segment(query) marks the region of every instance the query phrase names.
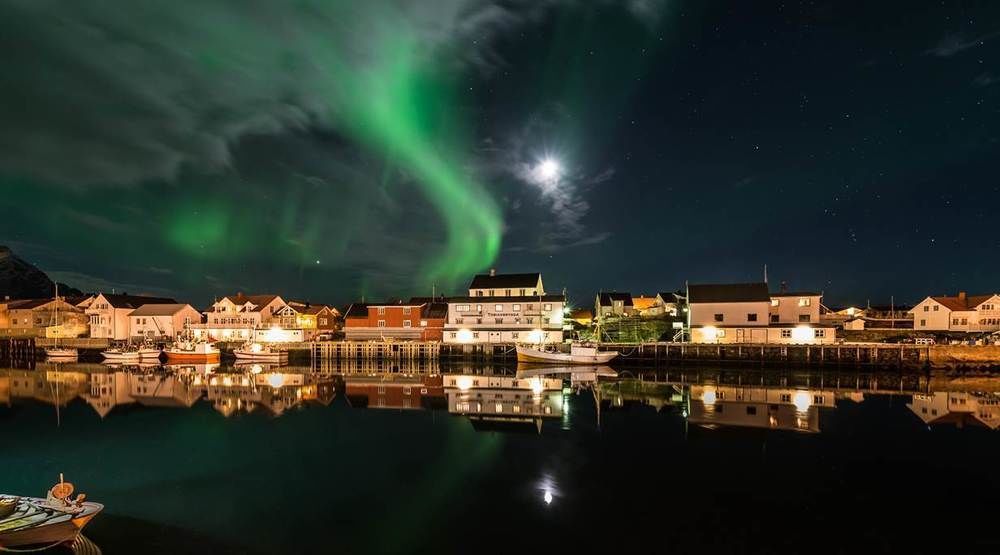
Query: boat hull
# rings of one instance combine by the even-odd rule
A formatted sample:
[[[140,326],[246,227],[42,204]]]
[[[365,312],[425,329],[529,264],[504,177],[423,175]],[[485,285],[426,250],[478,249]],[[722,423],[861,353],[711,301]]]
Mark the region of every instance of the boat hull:
[[[46,356],[51,359],[73,359],[78,358],[78,350],[74,348],[51,348],[46,350]]]
[[[234,352],[235,356],[238,360],[245,361],[270,362],[280,362],[288,359],[288,352],[269,352],[271,353],[259,352],[255,353],[236,350]]]
[[[545,351],[528,347],[517,346],[517,360],[522,363],[539,364],[584,365],[605,364],[617,356],[618,352],[599,352],[592,355],[588,355],[554,352]]]
[[[165,351],[168,362],[200,362],[204,363],[219,362],[221,357],[220,353],[216,352],[212,353],[195,353],[179,352]]]
[[[76,540],[84,526],[95,516],[103,510],[103,505],[98,503],[86,502],[82,512],[75,514],[62,514],[56,513],[51,517],[40,523],[23,527],[18,527],[11,531],[0,531],[0,546],[8,547],[42,546],[72,542]],[[44,507],[46,500],[33,498],[25,500],[35,505]],[[17,519],[19,515],[15,514],[7,519],[0,521],[0,530],[4,523]],[[29,521],[33,518],[29,517],[22,520]]]
[[[140,360],[140,356],[137,352],[123,353],[113,353],[103,352],[101,353],[105,360],[115,362],[123,362],[136,361]]]

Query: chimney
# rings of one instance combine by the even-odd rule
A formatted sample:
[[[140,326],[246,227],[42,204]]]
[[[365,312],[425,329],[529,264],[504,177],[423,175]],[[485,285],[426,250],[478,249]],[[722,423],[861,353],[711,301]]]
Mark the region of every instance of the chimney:
[[[967,297],[967,293],[964,291],[960,291],[958,294],[958,298],[959,300],[964,302],[965,301]]]
[[[496,275],[496,270],[495,268],[491,268],[489,274],[491,277],[495,277]]]

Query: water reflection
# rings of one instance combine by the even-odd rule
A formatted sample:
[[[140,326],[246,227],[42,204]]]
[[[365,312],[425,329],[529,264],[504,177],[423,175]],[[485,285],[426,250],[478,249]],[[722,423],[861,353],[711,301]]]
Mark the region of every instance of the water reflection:
[[[571,429],[570,399],[585,393],[593,400],[593,412],[585,411],[600,429],[602,411],[626,409],[635,405],[650,406],[660,413],[675,413],[688,424],[710,429],[729,427],[821,433],[823,417],[847,403],[860,404],[870,395],[904,396],[906,408],[925,425],[979,426],[994,430],[1000,428],[1000,377],[957,378],[920,374],[779,372],[756,370],[669,370],[620,375],[608,367],[566,368],[443,367],[423,364],[386,364],[376,361],[332,361],[321,366],[283,366],[256,363],[233,366],[215,364],[187,365],[128,365],[39,363],[34,370],[0,370],[0,403],[42,402],[62,409],[80,398],[103,420],[121,406],[187,409],[204,402],[224,417],[260,412],[276,418],[293,409],[331,405],[340,392],[348,406],[360,409],[404,411],[444,411],[468,419],[476,430],[534,430],[541,433],[545,421],[560,421],[562,430]]]

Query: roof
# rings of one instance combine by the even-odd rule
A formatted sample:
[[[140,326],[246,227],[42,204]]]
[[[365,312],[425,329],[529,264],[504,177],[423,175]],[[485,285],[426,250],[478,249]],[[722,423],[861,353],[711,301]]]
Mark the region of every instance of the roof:
[[[491,303],[514,302],[530,303],[535,302],[565,302],[565,296],[560,294],[558,295],[551,294],[549,295],[504,296],[464,296],[450,297],[447,299],[449,303],[457,303],[455,302],[486,304]]]
[[[32,309],[40,307],[53,302],[55,300],[51,298],[45,298],[41,299],[25,299],[6,302],[8,310],[19,310]]]
[[[301,313],[311,315],[316,315],[323,311],[323,310],[327,309],[335,314],[339,313],[336,308],[325,305],[310,305],[300,309],[295,309]]]
[[[183,303],[174,303],[172,304],[146,304],[141,306],[130,313],[130,316],[171,316],[181,311],[186,307],[193,309],[190,305]]]
[[[929,297],[933,300],[943,305],[950,310],[955,311],[964,311],[973,310],[979,305],[996,295],[994,294],[988,294],[986,295],[964,296],[947,296]]]
[[[443,319],[447,317],[448,305],[446,302],[434,302],[428,303],[422,317],[428,318]]]
[[[656,294],[666,302],[672,302],[667,300],[668,299],[672,298],[676,300],[677,297],[683,297],[683,292],[673,292],[661,291]]]
[[[755,302],[771,302],[767,284],[763,282],[758,283],[722,284],[693,284],[688,286],[689,303]]]
[[[626,292],[622,293],[616,292],[599,292],[598,295],[599,304],[602,306],[611,306],[615,300],[623,302],[625,306],[633,306],[633,300],[631,294]]]
[[[541,273],[524,273],[522,274],[479,274],[475,276],[470,284],[469,289],[493,289],[516,288],[527,288],[536,287],[541,277]]]
[[[176,299],[133,295],[127,295],[103,294],[104,297],[113,308],[130,308],[134,309],[147,304],[177,304]]]
[[[649,297],[641,296],[639,297],[633,297],[633,305],[636,310],[646,310],[652,307],[657,303],[655,297]]]
[[[240,293],[236,295],[231,295],[224,297],[237,305],[244,305],[248,302],[259,307],[265,306],[270,303],[275,299],[278,298],[278,295],[269,294],[257,295],[245,295]]]
[[[822,293],[818,292],[806,291],[780,291],[778,292],[774,292],[769,295],[772,297],[801,297],[822,296]]]

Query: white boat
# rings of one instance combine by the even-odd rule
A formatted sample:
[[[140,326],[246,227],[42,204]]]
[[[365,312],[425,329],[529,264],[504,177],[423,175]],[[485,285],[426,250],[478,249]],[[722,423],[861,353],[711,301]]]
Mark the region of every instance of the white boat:
[[[62,481],[50,489],[45,499],[39,498],[22,497],[0,494],[0,551],[38,551],[59,545],[70,545],[77,541],[84,526],[103,509],[103,504],[84,501],[85,496],[80,495],[75,499],[69,499],[73,492],[73,484]]]
[[[100,352],[106,361],[111,362],[138,362],[141,358],[139,350],[131,347],[112,347]]]
[[[280,362],[288,359],[288,352],[269,345],[263,345],[257,342],[249,342],[233,350],[237,360],[272,362]]]
[[[620,354],[615,351],[598,351],[597,346],[586,346],[575,343],[571,345],[569,353],[559,351],[552,347],[547,349],[543,347],[532,347],[524,345],[516,345],[517,362],[529,363],[571,365],[582,364],[586,365],[605,364]]]
[[[212,343],[202,341],[190,340],[178,340],[164,350],[168,361],[172,363],[183,362],[219,362],[221,355],[220,350]]]
[[[159,360],[162,354],[162,350],[160,348],[149,346],[143,346],[138,349],[139,357],[145,361]]]
[[[46,355],[49,359],[63,360],[78,359],[78,351],[76,348],[64,347],[59,347],[59,340],[58,336],[61,331],[57,329],[55,333],[54,345],[45,349]],[[53,318],[53,326],[57,328],[60,324],[58,318],[58,283],[56,283],[54,299],[56,303],[54,307]]]

